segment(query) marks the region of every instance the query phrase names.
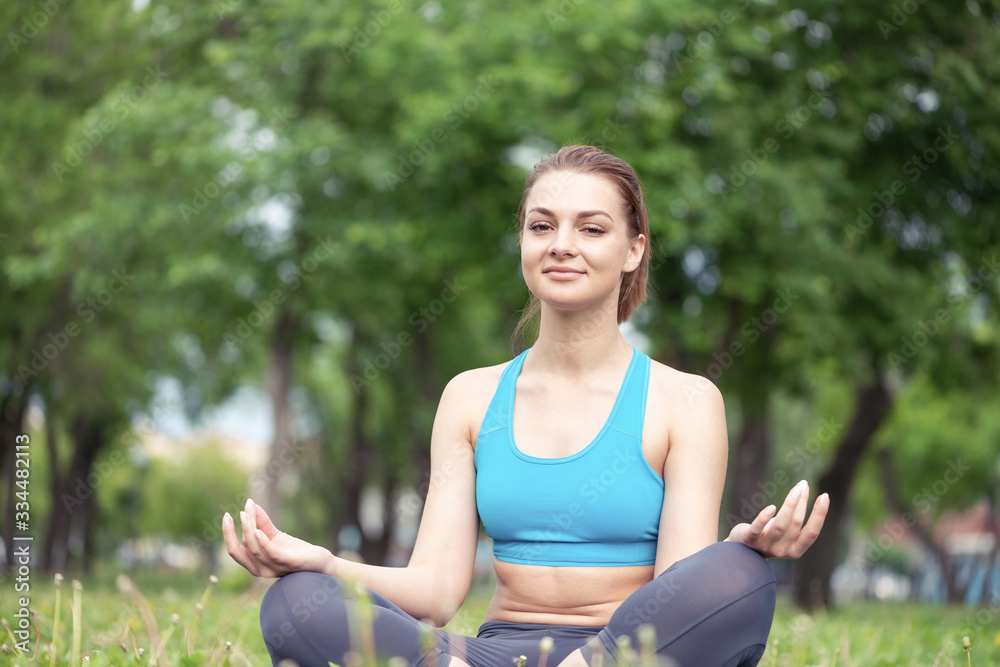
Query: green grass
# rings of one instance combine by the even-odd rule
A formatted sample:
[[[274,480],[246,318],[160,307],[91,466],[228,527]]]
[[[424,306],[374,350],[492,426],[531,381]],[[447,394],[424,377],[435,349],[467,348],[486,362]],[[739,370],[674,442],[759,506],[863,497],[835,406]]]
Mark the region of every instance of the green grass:
[[[68,579],[61,584],[60,631],[54,665],[80,664],[87,655],[90,665],[152,665],[153,643],[149,626],[154,623],[165,648],[160,665],[191,667],[206,665],[271,665],[257,624],[262,588],[248,588],[253,578],[243,572],[227,575],[210,589],[202,614],[197,614],[196,605],[206,593],[207,577],[152,572],[130,574],[141,596],[118,590],[115,572],[106,572],[82,581],[79,659],[73,661],[73,587]],[[810,616],[783,602],[779,604],[762,667],[928,666],[951,667],[1000,665],[1000,614],[997,610],[865,602],[845,605],[831,612]],[[53,634],[56,587],[51,581],[41,582],[36,575],[31,582],[30,607],[34,614],[28,655],[7,652],[0,656],[0,665],[50,664],[51,656],[48,646]],[[483,619],[491,590],[475,589],[447,630],[474,635]],[[2,617],[13,624],[18,596],[10,579],[4,585]],[[972,648],[968,655],[962,648],[962,637],[970,636]],[[1,631],[2,643],[13,644],[5,629]]]

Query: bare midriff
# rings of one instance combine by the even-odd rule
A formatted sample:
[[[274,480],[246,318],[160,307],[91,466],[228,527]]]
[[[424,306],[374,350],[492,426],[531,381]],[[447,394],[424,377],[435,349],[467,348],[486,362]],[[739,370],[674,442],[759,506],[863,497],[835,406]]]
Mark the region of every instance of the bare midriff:
[[[654,565],[612,566],[547,566],[511,563],[494,559],[494,565],[497,576],[497,588],[488,608],[485,620],[499,620],[512,622],[586,626],[602,626],[608,623],[611,616],[627,597],[653,579]]]

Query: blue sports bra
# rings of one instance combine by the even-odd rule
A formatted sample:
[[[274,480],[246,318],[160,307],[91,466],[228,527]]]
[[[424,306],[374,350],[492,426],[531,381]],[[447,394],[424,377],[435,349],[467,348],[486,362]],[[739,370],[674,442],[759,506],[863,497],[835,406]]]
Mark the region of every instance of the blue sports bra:
[[[475,454],[477,507],[487,535],[493,540],[493,556],[504,562],[559,566],[613,566],[646,565],[655,563],[659,520],[663,503],[664,483],[643,456],[641,438],[649,380],[650,358],[633,347],[633,356],[609,418],[593,441],[575,455],[555,458],[539,458],[522,453],[513,441],[512,422],[516,380],[530,347],[506,365],[476,440]]]

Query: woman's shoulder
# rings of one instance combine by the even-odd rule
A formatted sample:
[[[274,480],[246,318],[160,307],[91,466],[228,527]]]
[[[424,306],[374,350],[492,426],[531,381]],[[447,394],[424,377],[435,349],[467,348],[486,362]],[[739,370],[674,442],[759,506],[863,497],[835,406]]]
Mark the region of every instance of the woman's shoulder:
[[[682,447],[689,441],[697,451],[702,452],[702,443],[706,429],[720,426],[725,432],[725,410],[722,395],[717,386],[708,378],[676,369],[668,365],[651,360],[649,391],[647,402],[647,423],[653,415],[652,423],[647,425],[653,440],[667,443],[665,453]],[[650,411],[650,406],[656,406],[655,410]]]
[[[479,430],[498,387],[503,370],[514,360],[510,360],[498,364],[470,369],[458,373],[447,383],[442,398],[442,403],[447,402],[450,409],[458,410],[466,417],[469,440],[474,446]]]
[[[722,402],[722,394],[714,382],[703,376],[682,371],[651,358],[650,365],[650,392],[659,405],[679,405],[689,409],[693,407],[711,407]]]
[[[509,360],[498,364],[470,369],[461,372],[454,376],[448,383],[448,387],[454,389],[456,393],[464,395],[475,395],[487,391],[495,390],[504,370],[513,360]]]

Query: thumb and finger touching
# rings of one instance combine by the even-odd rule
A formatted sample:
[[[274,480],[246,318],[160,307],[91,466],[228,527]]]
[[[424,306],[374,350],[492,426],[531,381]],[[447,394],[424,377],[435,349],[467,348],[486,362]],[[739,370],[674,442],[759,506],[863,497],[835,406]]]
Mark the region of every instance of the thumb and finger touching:
[[[255,503],[253,503],[253,513],[255,516],[255,526],[263,532],[267,537],[272,537],[280,532],[276,527],[267,514],[263,507]]]
[[[745,524],[746,539],[752,544],[773,557],[799,557],[814,542],[825,520],[829,507],[829,497],[823,493],[817,498],[808,520],[806,518],[809,502],[808,482],[803,481],[793,487],[778,510],[773,504],[763,509],[750,524]]]
[[[260,576],[259,568],[252,557],[247,550],[245,544],[240,541],[236,534],[235,521],[233,517],[227,512],[223,519],[223,530],[228,552],[233,559],[255,576]]]

